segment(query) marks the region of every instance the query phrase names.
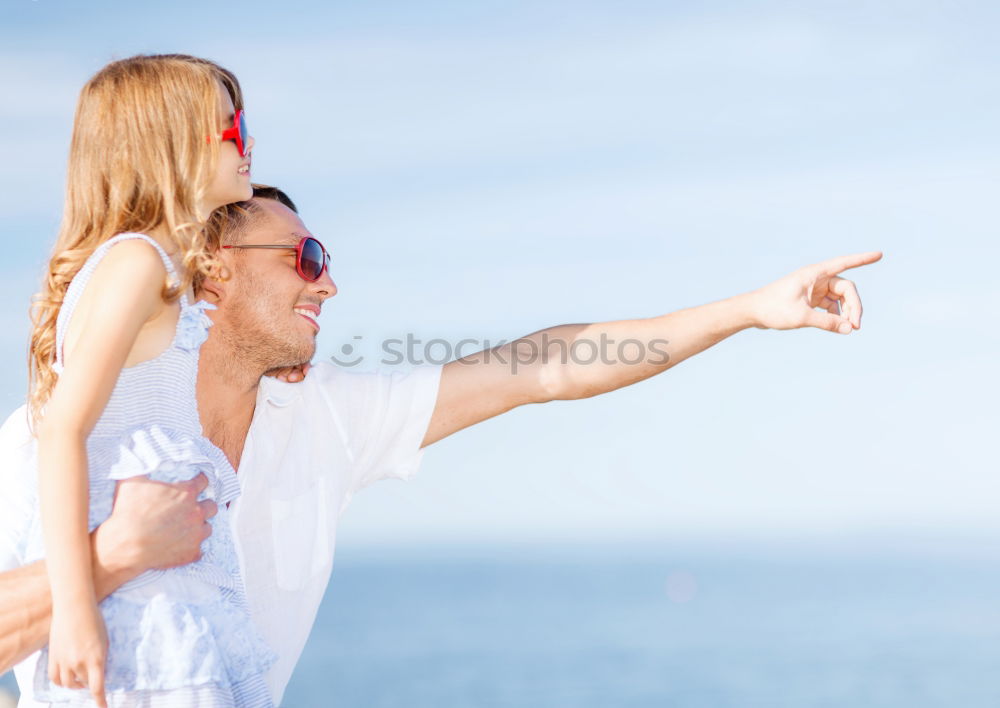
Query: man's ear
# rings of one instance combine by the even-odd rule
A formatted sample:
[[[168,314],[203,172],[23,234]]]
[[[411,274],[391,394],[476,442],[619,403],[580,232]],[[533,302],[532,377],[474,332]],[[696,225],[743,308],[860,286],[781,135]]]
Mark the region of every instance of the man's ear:
[[[213,270],[213,275],[204,277],[201,282],[199,288],[198,297],[207,301],[212,304],[217,304],[224,298],[226,291],[227,284],[231,277],[231,272],[229,268],[219,260]]]

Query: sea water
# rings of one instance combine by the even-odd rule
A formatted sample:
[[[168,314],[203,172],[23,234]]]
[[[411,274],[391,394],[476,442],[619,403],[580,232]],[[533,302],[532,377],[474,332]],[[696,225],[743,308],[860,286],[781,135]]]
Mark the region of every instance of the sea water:
[[[848,551],[810,548],[686,548],[624,545],[617,547],[416,549],[392,551],[339,551],[332,583],[282,705],[306,706],[438,708],[442,706],[582,707],[674,706],[679,708],[724,707],[994,707],[1000,705],[1000,558],[987,552],[929,553],[856,547]]]

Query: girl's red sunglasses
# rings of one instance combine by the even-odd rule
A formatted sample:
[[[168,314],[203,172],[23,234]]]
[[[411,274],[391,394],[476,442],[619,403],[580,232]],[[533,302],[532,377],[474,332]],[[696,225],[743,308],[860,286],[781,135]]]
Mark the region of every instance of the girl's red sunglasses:
[[[245,112],[241,109],[235,112],[233,127],[226,129],[221,135],[221,141],[231,140],[235,141],[238,150],[241,157],[246,157],[247,153],[247,149],[248,135],[246,123]]]
[[[330,258],[329,254],[321,243],[313,237],[303,237],[297,245],[223,245],[223,249],[236,248],[292,249],[296,249],[296,269],[299,276],[308,282],[315,282],[320,278],[324,270],[328,269]]]

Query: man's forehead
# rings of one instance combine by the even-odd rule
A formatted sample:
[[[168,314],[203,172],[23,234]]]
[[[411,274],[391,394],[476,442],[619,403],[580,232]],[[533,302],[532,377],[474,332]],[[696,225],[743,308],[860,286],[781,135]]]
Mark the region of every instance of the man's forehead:
[[[263,209],[250,224],[243,239],[245,243],[267,243],[296,245],[302,237],[313,236],[297,214],[275,200],[255,198],[254,202]]]

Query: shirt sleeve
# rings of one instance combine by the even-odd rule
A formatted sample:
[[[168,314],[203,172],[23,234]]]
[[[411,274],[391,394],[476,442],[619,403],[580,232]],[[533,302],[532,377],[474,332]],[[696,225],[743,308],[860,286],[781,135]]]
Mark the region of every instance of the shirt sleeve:
[[[344,430],[352,464],[352,493],[382,479],[393,478],[407,480],[417,472],[423,456],[421,444],[425,436],[436,404],[442,365],[424,365],[405,371],[352,372],[330,364],[319,364],[310,371],[309,376],[317,375],[318,382],[324,388],[324,396]]]
[[[9,416],[0,429],[0,472],[0,557],[0,572],[21,566],[23,562],[23,548],[31,518],[36,489],[32,475],[36,475],[35,450],[35,441],[28,424],[26,406],[21,406]]]

